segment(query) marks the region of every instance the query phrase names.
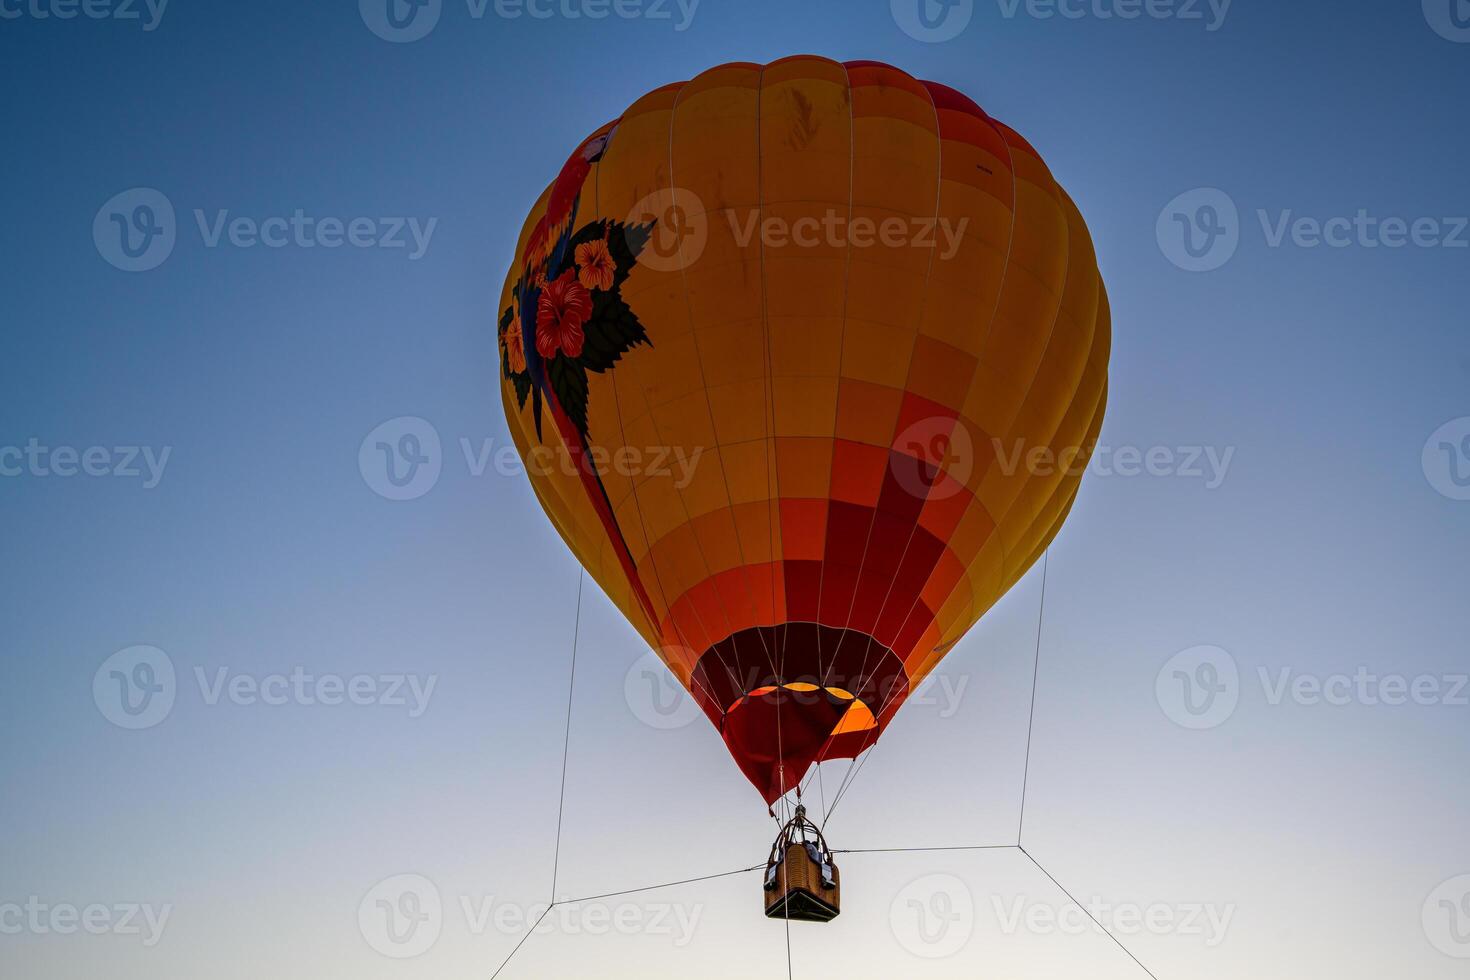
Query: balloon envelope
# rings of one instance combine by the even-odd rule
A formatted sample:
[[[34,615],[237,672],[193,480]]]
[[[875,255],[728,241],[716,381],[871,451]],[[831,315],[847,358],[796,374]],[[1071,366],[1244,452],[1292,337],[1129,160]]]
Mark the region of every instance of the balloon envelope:
[[[814,761],[855,755],[874,743],[917,683],[1040,556],[1066,519],[1104,415],[1110,335],[1109,310],[1087,227],[1034,148],[962,94],[882,64],[801,56],[768,64],[728,64],[645,95],[579,146],[529,214],[504,288],[498,323],[504,410],[539,501],[569,547],[717,726],[737,764],[769,803],[792,788]]]

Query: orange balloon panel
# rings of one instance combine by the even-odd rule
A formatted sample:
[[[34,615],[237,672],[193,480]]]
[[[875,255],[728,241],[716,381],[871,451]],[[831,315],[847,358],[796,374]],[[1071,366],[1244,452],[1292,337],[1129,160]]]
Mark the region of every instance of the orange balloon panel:
[[[1104,415],[1110,335],[1108,308],[1087,227],[1032,146],[958,92],[881,64],[796,57],[765,65],[729,64],[648,94],[580,145],[528,217],[503,294],[499,329],[505,412],[539,500],[568,545],[717,725],[738,764],[769,802],[793,787],[813,761],[855,755],[874,742],[912,689],[1044,551],[1068,514]]]

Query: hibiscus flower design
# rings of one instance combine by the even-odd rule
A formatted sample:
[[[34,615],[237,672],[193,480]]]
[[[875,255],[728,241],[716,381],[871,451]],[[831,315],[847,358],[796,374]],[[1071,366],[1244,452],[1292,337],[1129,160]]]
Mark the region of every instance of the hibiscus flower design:
[[[527,367],[522,326],[520,312],[518,305],[513,304],[512,316],[503,336],[509,370],[516,374],[524,373]]]
[[[553,253],[537,263],[523,253],[521,273],[498,320],[502,374],[521,410],[530,409],[539,439],[542,429],[543,408],[549,401],[580,434],[587,434],[592,391],[588,375],[607,372],[635,348],[653,345],[635,310],[621,295],[623,282],[652,234],[654,223],[628,224],[599,218],[564,236]]]
[[[561,352],[572,358],[581,357],[585,339],[583,324],[590,318],[592,311],[592,296],[577,280],[575,270],[569,269],[556,279],[547,283],[539,298],[536,319],[536,347],[541,356],[549,360]]]
[[[598,239],[577,245],[575,251],[575,262],[578,267],[578,282],[585,288],[606,291],[613,287],[617,266],[605,239]]]

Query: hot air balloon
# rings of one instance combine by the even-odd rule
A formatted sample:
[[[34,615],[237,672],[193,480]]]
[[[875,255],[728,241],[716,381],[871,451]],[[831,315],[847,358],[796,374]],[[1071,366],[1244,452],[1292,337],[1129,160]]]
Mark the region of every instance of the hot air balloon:
[[[504,412],[538,500],[569,548],[697,702],[768,806],[792,789],[814,762],[854,757],[876,742],[912,690],[1045,551],[1069,513],[1104,415],[1110,338],[1109,308],[1087,227],[1032,145],[960,92],[880,63],[798,56],[766,64],[730,63],[646,94],[579,145],[528,215],[503,292],[498,325]]]

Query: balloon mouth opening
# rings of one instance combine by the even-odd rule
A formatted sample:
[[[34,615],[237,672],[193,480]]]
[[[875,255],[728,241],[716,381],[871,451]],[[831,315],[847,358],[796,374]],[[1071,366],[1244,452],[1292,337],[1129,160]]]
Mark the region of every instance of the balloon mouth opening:
[[[846,705],[841,718],[832,731],[833,736],[846,733],[867,731],[878,728],[877,717],[869,705],[861,698],[851,692],[839,687],[823,686],[808,682],[792,682],[779,685],[766,685],[753,689],[735,700],[725,709],[725,714],[729,715],[752,699],[770,696],[779,690],[792,693],[794,702],[801,704],[803,695],[809,699],[820,692],[835,702],[835,706]]]
[[[887,722],[908,694],[909,678],[902,662],[887,646],[860,629],[795,621],[738,631],[706,650],[691,670],[689,689],[721,734],[738,766],[769,803],[784,794],[814,763],[839,758],[853,758],[876,742]]]

